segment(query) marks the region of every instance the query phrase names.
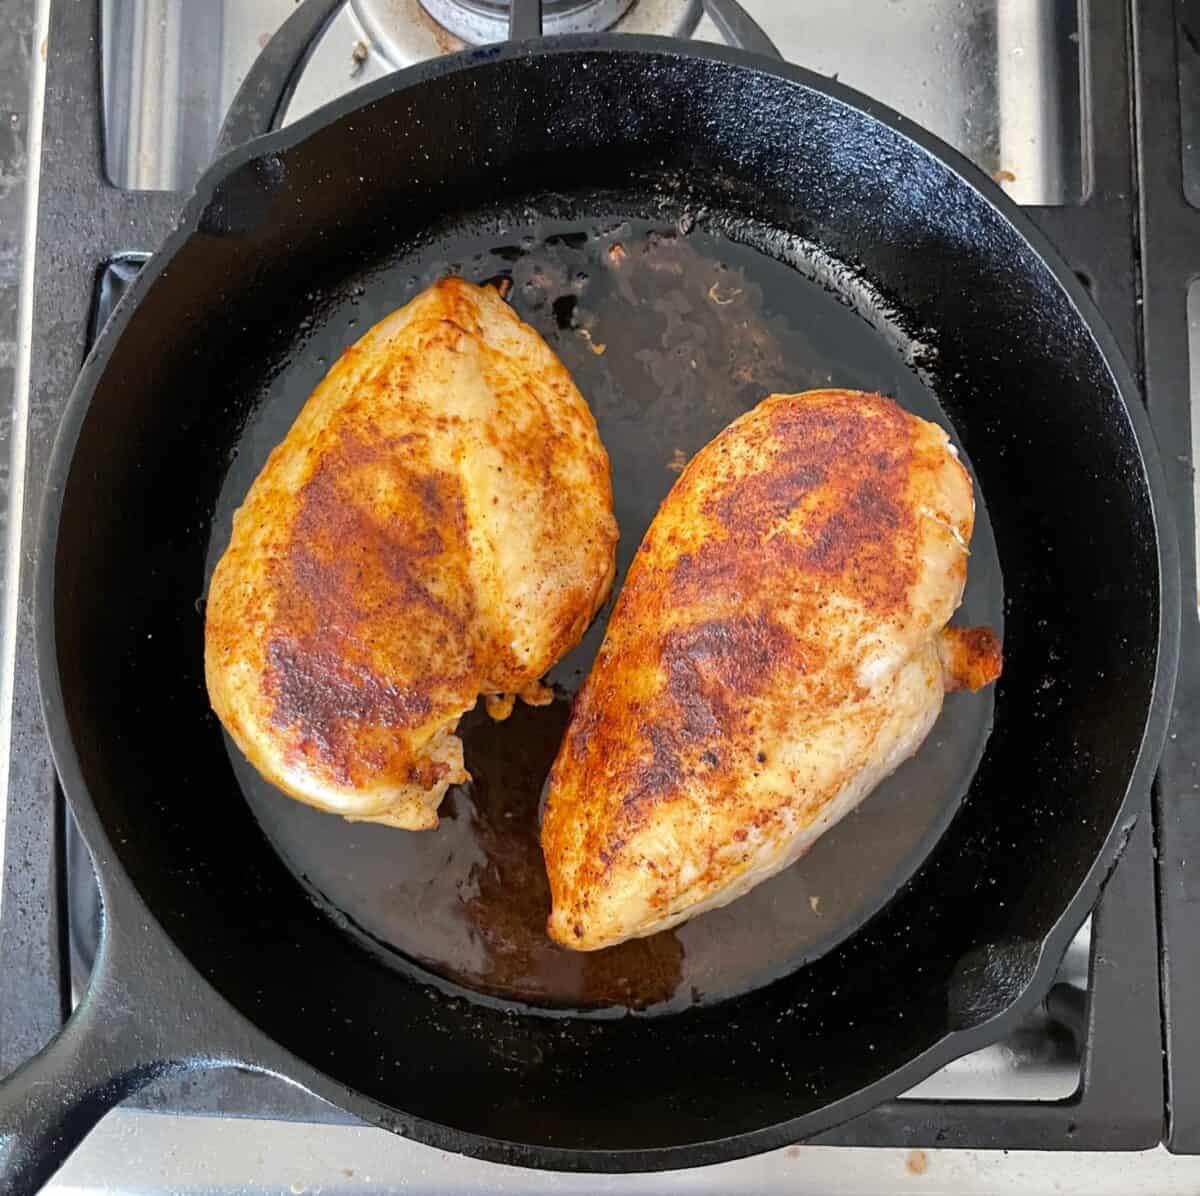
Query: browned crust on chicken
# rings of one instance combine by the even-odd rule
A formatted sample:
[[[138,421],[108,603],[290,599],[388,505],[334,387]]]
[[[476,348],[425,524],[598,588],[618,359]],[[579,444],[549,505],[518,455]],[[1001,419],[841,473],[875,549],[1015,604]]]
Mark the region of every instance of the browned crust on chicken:
[[[690,462],[661,508],[636,555],[550,776],[542,837],[554,902],[549,934],[566,945],[590,949],[682,921],[690,901],[705,903],[761,866],[758,852],[814,823],[869,764],[869,744],[904,746],[905,729],[895,711],[911,707],[911,724],[923,739],[940,704],[943,685],[933,641],[961,598],[973,515],[970,481],[942,432],[881,396],[829,390],[769,398],[726,429]]]
[[[999,639],[990,627],[947,627],[943,630],[939,644],[947,693],[967,688],[973,692],[978,691],[999,678],[1002,670],[1002,653]]]
[[[491,289],[447,278],[377,325],[343,353],[267,462],[235,518],[232,540],[214,575],[207,608],[206,671],[214,709],[252,763],[285,792],[323,808],[415,829],[436,824],[436,805],[447,785],[468,779],[453,728],[480,693],[497,695],[490,708],[503,714],[506,694],[543,700],[539,679],[579,639],[611,587],[616,537],[607,458],[590,412],[558,359]]]

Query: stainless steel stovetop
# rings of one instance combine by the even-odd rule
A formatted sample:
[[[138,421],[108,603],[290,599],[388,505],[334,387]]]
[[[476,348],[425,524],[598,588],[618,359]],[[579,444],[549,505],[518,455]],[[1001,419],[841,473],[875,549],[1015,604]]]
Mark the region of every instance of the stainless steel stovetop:
[[[1200,1163],[1159,1152],[1122,1155],[802,1147],[712,1168],[655,1176],[573,1176],[526,1172],[449,1155],[366,1127],[250,1118],[216,1118],[118,1110],[93,1134],[53,1183],[53,1192],[349,1192],[402,1189],[418,1192],[797,1192],[974,1191],[1200,1191]],[[881,99],[962,150],[1022,204],[1070,205],[1087,191],[1077,11],[1070,0],[874,0],[833,4],[811,0],[742,0],[784,56]],[[104,0],[103,35],[106,165],[112,183],[129,189],[176,190],[189,188],[211,159],[224,113],[255,58],[295,7],[295,0]],[[412,61],[457,49],[463,43],[412,0],[347,0],[312,49],[288,103],[283,123]],[[1076,1090],[1081,1076],[1079,1050],[1040,1013],[1011,1040],[955,1063],[924,1082],[912,1095],[928,1099],[1062,1101]],[[627,29],[722,40],[695,0],[601,0],[596,8]],[[1089,983],[1089,926],[1069,951],[1060,979],[1081,990]],[[547,0],[547,10],[571,18],[572,4]],[[40,0],[41,37],[51,0]],[[457,30],[470,35],[482,11]],[[425,0],[434,11],[456,0]],[[5,842],[0,801],[0,858]]]

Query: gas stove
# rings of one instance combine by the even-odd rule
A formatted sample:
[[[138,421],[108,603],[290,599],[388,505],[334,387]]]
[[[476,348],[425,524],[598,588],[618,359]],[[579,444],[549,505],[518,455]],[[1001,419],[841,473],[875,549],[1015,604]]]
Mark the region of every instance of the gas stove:
[[[801,1147],[675,1176],[546,1176],[459,1158],[361,1126],[312,1097],[262,1077],[217,1070],[154,1086],[105,1121],[54,1182],[60,1191],[332,1191],[408,1187],[429,1192],[660,1191],[674,1183],[693,1191],[884,1191],[921,1176],[953,1191],[1050,1188],[1065,1177],[1092,1190],[1196,1190],[1200,1165],[1155,1147],[1200,1152],[1200,963],[1185,911],[1200,895],[1183,866],[1200,836],[1195,719],[1186,724],[1197,684],[1181,677],[1182,696],[1162,775],[1094,914],[1070,948],[1050,997],[1007,1041],[949,1065],[906,1096]],[[174,218],[187,191],[218,151],[411,63],[505,36],[508,0],[41,0],[39,34],[45,49],[30,127],[42,150],[26,249],[25,341],[14,411],[0,736],[7,800],[0,803],[0,1075],[17,1065],[56,1031],[87,985],[101,914],[86,850],[71,826],[40,727],[31,644],[29,536],[54,427],[88,343]],[[1180,504],[1177,518],[1188,544],[1184,590],[1193,579],[1188,330],[1200,335],[1200,305],[1187,290],[1200,258],[1190,201],[1200,194],[1200,153],[1183,96],[1199,94],[1200,47],[1187,21],[1196,3],[1028,0],[887,0],[856,6],[749,0],[743,6],[783,56],[881,99],[959,148],[1031,212],[1096,297],[1130,362],[1138,368]],[[548,33],[607,29],[718,41],[738,32],[735,10],[694,0],[542,0]],[[1097,1151],[1137,1151],[1118,1165],[1091,1157]],[[1185,632],[1185,667],[1200,647],[1192,627]],[[1044,1151],[1010,1166],[999,1151]]]

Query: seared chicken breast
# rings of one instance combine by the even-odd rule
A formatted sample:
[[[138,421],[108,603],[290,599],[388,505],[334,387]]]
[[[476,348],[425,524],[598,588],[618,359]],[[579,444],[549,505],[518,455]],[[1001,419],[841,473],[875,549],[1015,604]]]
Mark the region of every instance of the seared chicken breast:
[[[578,641],[612,586],[616,539],[608,458],[589,409],[561,363],[539,335],[521,321],[494,290],[447,278],[377,324],[343,354],[306,403],[285,440],[273,451],[234,518],[232,538],[213,575],[207,602],[205,657],[207,685],[213,708],[239,748],[264,777],[288,795],[330,812],[414,830],[436,826],[438,806],[448,786],[469,779],[455,725],[482,693],[496,718],[511,710],[514,694],[535,703],[549,698],[538,679]]]
[[[565,947],[592,950],[653,933],[730,902],[793,862],[920,746],[939,714],[945,690],[986,685],[1000,673],[1000,648],[991,630],[946,628],[963,595],[974,515],[972,485],[944,431],[876,394],[824,390],[769,397],[726,429],[691,461],[662,505],[639,548],[549,777],[541,837],[553,900],[548,933]]]

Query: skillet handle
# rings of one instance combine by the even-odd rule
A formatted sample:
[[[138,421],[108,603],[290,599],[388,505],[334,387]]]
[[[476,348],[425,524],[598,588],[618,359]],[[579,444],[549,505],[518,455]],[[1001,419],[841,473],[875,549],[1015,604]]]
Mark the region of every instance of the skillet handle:
[[[32,1196],[48,1181],[97,1122],[120,1101],[155,1078],[196,1064],[185,1054],[173,1061],[164,1058],[153,1017],[146,1018],[146,971],[154,971],[155,960],[144,960],[122,970],[113,965],[110,936],[106,933],[88,991],[62,1031],[45,1048],[0,1084],[0,1191],[7,1196]],[[133,978],[131,984],[119,978],[117,972]],[[185,1008],[176,1016],[186,1018]]]

